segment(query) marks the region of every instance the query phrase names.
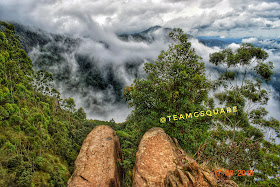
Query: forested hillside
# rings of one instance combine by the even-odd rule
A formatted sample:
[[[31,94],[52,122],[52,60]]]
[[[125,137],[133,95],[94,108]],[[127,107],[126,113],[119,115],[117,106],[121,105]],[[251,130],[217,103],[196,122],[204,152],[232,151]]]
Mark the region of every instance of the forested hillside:
[[[28,187],[33,186],[65,186],[73,170],[74,162],[79,152],[80,147],[84,139],[91,130],[97,125],[102,123],[98,121],[87,121],[85,113],[81,107],[76,111],[74,99],[70,99],[61,100],[59,92],[54,89],[52,76],[50,73],[41,71],[33,72],[32,63],[20,44],[20,39],[15,33],[13,25],[2,22],[0,22],[0,105],[0,186],[24,186]],[[114,122],[102,122],[103,123],[114,127]]]

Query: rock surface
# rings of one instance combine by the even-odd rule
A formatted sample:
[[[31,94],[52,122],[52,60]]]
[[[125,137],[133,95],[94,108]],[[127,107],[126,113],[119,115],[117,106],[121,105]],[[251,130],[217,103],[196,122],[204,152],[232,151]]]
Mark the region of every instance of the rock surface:
[[[213,171],[210,171],[207,167],[203,165],[199,165],[196,161],[187,155],[182,149],[178,143],[176,139],[172,140],[161,128],[155,127],[145,133],[140,142],[136,156],[136,160],[133,173],[133,187],[162,187],[166,186],[175,187],[194,187],[223,186],[227,187],[231,186],[234,187],[239,186],[228,178],[216,178]]]
[[[75,162],[75,170],[68,182],[68,187],[110,187],[112,186],[117,187],[121,186],[121,173],[120,168],[117,163],[117,159],[121,159],[121,153],[120,142],[118,137],[116,133],[111,127],[102,125],[103,126],[98,126],[93,129],[84,141],[79,154]]]
[[[167,175],[168,171],[172,171],[176,169],[176,164],[175,159],[176,161],[175,147],[173,144],[172,139],[160,128],[154,127],[146,132],[142,138],[138,147],[138,151],[136,154],[136,160],[133,173],[133,186],[146,186],[150,187],[155,186],[163,186],[165,177]]]

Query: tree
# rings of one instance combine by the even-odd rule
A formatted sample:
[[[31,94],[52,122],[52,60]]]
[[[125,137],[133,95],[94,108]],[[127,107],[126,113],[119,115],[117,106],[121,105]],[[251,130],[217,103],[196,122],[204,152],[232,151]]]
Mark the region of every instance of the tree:
[[[80,108],[75,116],[75,104],[73,99],[70,98],[65,101],[67,111],[57,106],[60,93],[53,88],[53,83],[52,76],[49,72],[39,71],[34,73],[31,60],[24,51],[15,34],[14,26],[0,21],[0,186],[66,186],[71,173],[74,169],[74,162],[84,139],[96,124],[86,120],[84,111]],[[86,127],[81,123],[87,123]]]
[[[33,74],[33,79],[32,83],[34,88],[36,92],[39,92],[45,95],[54,96],[58,98],[59,96],[58,90],[54,89],[53,77],[52,74],[47,71],[40,70]]]
[[[216,53],[210,54],[210,62],[216,65],[219,70],[220,76],[217,80],[213,81],[212,87],[214,92],[214,98],[220,105],[228,107],[237,106],[238,111],[235,113],[224,114],[216,117],[216,130],[211,131],[213,139],[206,150],[202,154],[204,159],[212,157],[211,160],[218,163],[222,166],[236,171],[241,169],[248,170],[259,170],[253,175],[268,183],[261,183],[267,185],[272,184],[275,179],[269,180],[268,176],[277,176],[280,166],[279,157],[280,151],[279,146],[265,140],[262,132],[257,125],[274,129],[279,137],[280,122],[273,118],[267,120],[265,117],[268,113],[263,106],[267,104],[269,97],[268,91],[262,88],[263,84],[268,83],[272,74],[273,62],[265,62],[269,55],[263,50],[250,44],[242,44],[238,49],[234,51],[228,48]],[[235,177],[235,179],[247,185],[257,183],[253,177],[245,176],[243,178]],[[212,156],[220,155],[216,157]]]
[[[146,63],[144,69],[147,74],[147,79],[136,79],[132,85],[124,89],[124,95],[129,102],[129,106],[134,107],[133,111],[129,119],[130,123],[135,123],[141,132],[143,133],[148,129],[155,126],[160,126],[172,137],[177,138],[181,145],[190,152],[194,153],[200,143],[205,140],[211,120],[206,116],[200,118],[192,117],[187,118],[185,114],[187,114],[202,110],[206,107],[202,103],[207,100],[207,96],[209,88],[209,83],[204,76],[205,70],[204,63],[200,62],[201,58],[195,52],[187,38],[181,29],[174,29],[169,35],[173,42],[167,51],[162,51],[155,63]],[[162,118],[162,122],[166,119],[166,123],[160,123],[160,118]]]
[[[226,49],[220,52],[214,53],[210,55],[210,62],[216,65],[223,65],[224,71],[217,80],[213,84],[215,90],[222,86],[224,91],[215,94],[215,97],[219,100],[222,105],[223,102],[227,106],[235,105],[238,106],[239,115],[230,116],[227,120],[229,121],[231,126],[235,129],[236,125],[237,126],[249,127],[249,121],[244,121],[244,115],[248,115],[257,104],[266,105],[269,98],[269,95],[267,91],[262,88],[261,84],[269,81],[272,74],[273,62],[265,63],[263,62],[268,58],[268,54],[263,50],[261,48],[257,48],[250,44],[242,44],[240,48],[233,52],[231,49]],[[265,110],[262,106],[257,110]],[[255,79],[250,78],[249,75],[252,75]],[[234,140],[235,132],[232,138],[234,142]]]
[[[73,100],[70,96],[68,99],[64,99],[63,101],[63,105],[65,109],[66,110],[72,113],[74,113],[76,109],[75,110],[76,105],[74,99]]]
[[[85,120],[86,118],[86,113],[82,107],[81,107],[77,110],[78,111],[74,113],[76,114],[74,114],[77,119]]]

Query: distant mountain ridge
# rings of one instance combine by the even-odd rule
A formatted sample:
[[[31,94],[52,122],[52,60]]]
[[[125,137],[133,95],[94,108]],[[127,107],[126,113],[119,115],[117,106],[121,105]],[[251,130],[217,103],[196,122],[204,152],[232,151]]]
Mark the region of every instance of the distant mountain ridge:
[[[147,59],[135,57],[127,60],[121,64],[115,64],[109,61],[104,62],[92,53],[86,54],[79,49],[86,38],[77,38],[56,34],[49,33],[35,28],[31,28],[17,23],[13,23],[15,27],[16,34],[20,36],[20,40],[24,50],[28,53],[32,60],[34,69],[37,70],[42,69],[51,72],[53,75],[57,86],[59,87],[62,94],[68,96],[80,95],[80,105],[82,105],[88,113],[93,113],[99,116],[109,117],[110,111],[112,111],[112,105],[119,106],[124,106],[127,108],[125,100],[123,99],[122,92],[123,88],[128,84],[124,77],[120,77],[123,71],[132,83],[132,80],[141,75],[141,69],[140,67]],[[156,27],[139,34],[143,40],[154,40],[153,32],[157,31],[160,27]],[[105,51],[111,52],[110,45],[109,43],[102,41],[91,41],[95,45],[103,45]],[[137,38],[137,34],[132,37]],[[107,110],[105,106],[110,106]]]
[[[233,43],[240,44],[244,41],[245,41],[251,38],[247,37],[239,38],[229,38],[217,36],[197,36],[196,38],[201,42],[207,46],[210,47],[218,46],[216,47],[224,48]],[[266,49],[274,49],[280,51],[280,39],[263,39],[253,38],[257,41],[253,43],[253,45]]]
[[[141,71],[143,63],[147,60],[151,61],[153,59],[145,59],[144,55],[140,58],[132,58],[118,65],[109,61],[101,64],[100,59],[94,53],[90,54],[85,54],[78,50],[83,41],[83,38],[77,38],[56,34],[49,33],[38,29],[30,28],[26,26],[14,23],[16,32],[20,37],[24,49],[32,59],[35,70],[42,69],[53,74],[57,84],[61,88],[60,92],[69,96],[79,94],[81,99],[79,104],[84,107],[87,112],[94,113],[98,116],[106,115],[112,111],[112,107],[106,108],[103,106],[122,105],[126,107],[126,103],[123,98],[122,93],[123,88],[127,85],[128,79],[131,83],[136,77],[142,76]],[[150,46],[157,41],[161,40],[167,44],[171,42],[168,34],[173,29],[160,27],[158,25],[137,33],[127,34],[121,34],[117,36],[121,41],[143,42]],[[197,38],[204,46],[224,48],[233,43],[240,44],[244,38],[222,38],[218,36],[201,36],[195,37],[188,34],[189,39]],[[276,52],[279,51],[278,45],[280,40],[267,40],[266,43],[260,39],[254,45],[273,50]],[[270,84],[280,93],[280,73],[276,72]],[[100,44],[104,46],[104,50],[110,51],[110,43],[102,41],[95,41],[96,45]]]
[[[163,32],[166,36],[167,39],[169,32],[173,29],[169,28],[164,28],[160,26],[157,25],[149,28],[143,31],[137,33],[129,34],[122,34],[118,35],[119,38],[124,41],[128,41],[129,39],[133,39],[135,41],[139,42],[144,41],[150,43],[152,43],[155,39],[155,37],[151,34],[153,33],[159,30],[159,29],[163,29]]]

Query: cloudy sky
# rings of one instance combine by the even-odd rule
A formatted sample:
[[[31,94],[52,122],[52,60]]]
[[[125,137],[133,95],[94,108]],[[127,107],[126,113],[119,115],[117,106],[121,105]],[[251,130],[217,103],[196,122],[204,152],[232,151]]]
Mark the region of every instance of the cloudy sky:
[[[232,37],[247,37],[280,38],[280,4],[279,0],[195,0],[129,0],[2,0],[0,3],[0,19],[17,21],[39,27],[46,30],[54,32],[86,34],[89,31],[99,33],[110,31],[117,33],[131,33],[143,30],[155,25],[159,25],[169,27],[178,27],[182,28],[187,32],[194,35],[204,35]]]

